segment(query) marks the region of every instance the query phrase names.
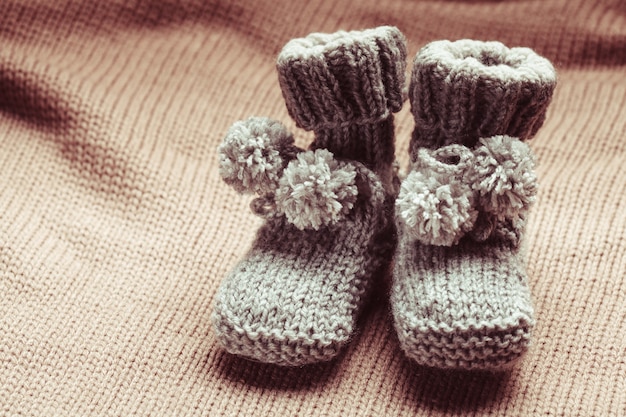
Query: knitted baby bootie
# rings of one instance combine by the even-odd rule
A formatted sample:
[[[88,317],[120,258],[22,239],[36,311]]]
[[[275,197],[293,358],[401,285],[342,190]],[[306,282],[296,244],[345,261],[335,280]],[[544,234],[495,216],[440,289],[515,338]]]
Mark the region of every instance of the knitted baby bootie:
[[[255,192],[260,196],[252,202],[253,211],[266,219],[246,257],[236,265],[219,287],[214,305],[213,322],[218,341],[228,352],[258,361],[283,365],[300,365],[333,359],[354,332],[356,319],[370,289],[374,274],[389,261],[395,248],[393,215],[394,185],[393,161],[394,157],[393,115],[402,105],[406,52],[405,39],[395,27],[381,27],[371,30],[310,35],[287,43],[278,57],[277,66],[281,88],[290,114],[301,128],[314,131],[316,137],[307,152],[296,147],[292,136],[281,123],[264,118],[253,118],[233,124],[220,147],[220,171],[224,180],[240,192]]]
[[[424,365],[445,368],[474,369],[496,369],[511,363],[527,350],[534,321],[532,303],[520,246],[529,207],[536,193],[536,179],[531,151],[524,141],[533,137],[542,124],[556,83],[556,74],[550,62],[527,48],[507,48],[501,42],[457,41],[438,41],[425,46],[415,57],[409,93],[416,125],[410,145],[411,172],[403,181],[396,205],[396,220],[399,236],[391,292],[391,307],[400,344],[407,356]]]

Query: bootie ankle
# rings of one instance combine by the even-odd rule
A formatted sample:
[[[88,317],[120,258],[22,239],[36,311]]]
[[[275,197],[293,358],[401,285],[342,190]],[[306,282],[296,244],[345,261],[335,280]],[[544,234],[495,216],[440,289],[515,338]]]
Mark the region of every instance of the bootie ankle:
[[[278,57],[277,66],[281,88],[289,112],[299,127],[315,131],[315,138],[308,151],[297,148],[291,135],[281,123],[265,118],[253,118],[233,124],[220,147],[220,171],[224,180],[238,191],[259,194],[252,204],[253,211],[266,219],[248,253],[223,280],[216,297],[213,319],[217,339],[228,352],[255,360],[282,365],[300,365],[329,360],[337,355],[353,334],[357,317],[370,291],[375,274],[388,263],[394,248],[393,200],[395,196],[393,164],[393,115],[401,106],[406,54],[405,39],[395,27],[382,27],[363,31],[316,34],[289,42]]]
[[[399,238],[391,290],[391,307],[400,344],[406,355],[421,364],[434,367],[465,369],[497,369],[511,364],[527,350],[534,321],[532,303],[521,247],[528,210],[536,195],[536,179],[532,153],[524,141],[533,137],[542,124],[556,83],[556,74],[550,62],[527,48],[508,48],[500,43],[463,40],[433,42],[422,49],[415,58],[409,94],[416,125],[410,145],[411,173],[404,179],[396,204],[396,222]]]

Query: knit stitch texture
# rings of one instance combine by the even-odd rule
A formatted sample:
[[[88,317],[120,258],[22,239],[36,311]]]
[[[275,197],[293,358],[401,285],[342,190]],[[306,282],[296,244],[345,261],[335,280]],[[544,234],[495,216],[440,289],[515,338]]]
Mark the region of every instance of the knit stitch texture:
[[[528,349],[534,317],[528,281],[520,248],[529,208],[534,201],[537,189],[533,157],[529,147],[520,139],[530,139],[542,124],[556,83],[556,73],[548,61],[527,48],[508,48],[498,42],[463,41],[438,41],[426,46],[416,55],[410,89],[411,108],[416,122],[411,144],[411,172],[403,182],[396,204],[396,216],[399,238],[391,295],[391,306],[401,346],[408,356],[421,364],[435,367],[469,369],[496,369],[511,364]]]
[[[0,416],[170,416],[203,417],[262,416],[516,417],[535,416],[618,417],[626,416],[626,259],[626,139],[626,76],[626,30],[623,0],[474,1],[380,0],[254,0],[0,0]],[[528,46],[555,64],[559,80],[543,126],[529,144],[536,157],[539,186],[525,232],[526,266],[535,315],[532,342],[523,360],[506,372],[461,372],[419,366],[403,354],[389,313],[388,272],[376,282],[349,344],[332,362],[293,368],[257,363],[228,354],[218,342],[210,319],[217,291],[226,274],[244,257],[264,220],[250,213],[250,200],[257,192],[242,196],[220,176],[218,147],[234,121],[264,114],[282,121],[300,149],[312,142],[314,133],[298,131],[288,114],[276,76],[275,61],[282,47],[291,39],[311,33],[374,27],[395,24],[406,36],[409,59],[431,40],[467,38],[499,41],[510,46]],[[408,148],[414,121],[407,101],[395,116],[396,156],[403,171],[408,167]]]
[[[414,59],[409,94],[415,125],[410,146],[413,159],[418,148],[423,147],[436,148],[453,142],[473,147],[479,138],[504,134],[524,140],[534,136],[545,120],[545,114],[555,87],[554,69],[551,63],[528,48],[522,47],[509,48],[497,41],[484,42],[466,39],[453,42],[445,40],[432,42],[422,48]]]
[[[371,289],[373,279],[388,264],[394,247],[392,213],[393,189],[393,112],[400,109],[406,54],[404,38],[395,27],[330,34],[314,33],[305,38],[292,40],[282,50],[277,61],[280,82],[287,107],[299,126],[315,131],[316,136],[308,151],[298,150],[286,129],[270,119],[251,118],[232,127],[220,147],[221,173],[225,180],[241,192],[256,192],[261,196],[253,202],[253,210],[267,219],[246,256],[224,280],[217,294],[213,317],[215,331],[219,341],[227,351],[259,361],[287,365],[300,365],[332,359],[349,340],[355,329],[356,320]]]

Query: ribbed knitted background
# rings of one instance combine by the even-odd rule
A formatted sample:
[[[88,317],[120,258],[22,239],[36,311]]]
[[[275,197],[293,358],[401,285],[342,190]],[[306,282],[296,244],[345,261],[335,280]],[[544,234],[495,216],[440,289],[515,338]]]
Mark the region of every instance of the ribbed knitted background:
[[[284,0],[231,1],[177,0],[5,0],[0,3],[0,415],[60,415],[311,416],[478,415],[625,416],[626,407],[626,4],[623,0],[389,1],[313,0],[301,3]],[[360,331],[344,354],[331,363],[290,370],[233,358],[218,349],[209,319],[213,298],[221,278],[246,251],[261,220],[248,210],[249,198],[238,196],[218,178],[216,148],[231,122],[254,114],[279,118],[291,128],[273,64],[277,53],[289,39],[313,32],[368,28],[382,24],[397,25],[409,39],[409,60],[428,40],[469,38],[501,41],[510,46],[529,46],[553,61],[559,72],[559,84],[546,123],[531,145],[539,160],[540,194],[532,212],[527,238],[529,275],[538,321],[531,350],[517,368],[502,374],[443,372],[420,367],[403,358],[393,329],[383,282],[359,323]],[[397,118],[397,154],[405,166],[412,122],[407,103]],[[298,133],[298,143],[305,146],[311,136]]]

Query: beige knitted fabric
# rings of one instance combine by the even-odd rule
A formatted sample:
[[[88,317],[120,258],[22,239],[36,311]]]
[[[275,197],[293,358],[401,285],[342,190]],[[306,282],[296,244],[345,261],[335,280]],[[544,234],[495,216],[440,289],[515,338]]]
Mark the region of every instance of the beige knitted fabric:
[[[101,0],[0,1],[0,415],[60,415],[311,416],[488,415],[621,416],[626,414],[626,215],[626,117],[626,11],[621,0],[571,0],[472,2],[401,0],[329,1]],[[439,39],[498,40],[509,46],[529,46],[555,63],[560,79],[544,125],[530,144],[538,159],[539,192],[526,230],[527,270],[537,319],[531,348],[517,366],[503,374],[434,371],[412,363],[400,350],[389,312],[386,278],[376,282],[377,294],[357,324],[359,330],[343,353],[327,364],[288,369],[237,359],[219,349],[209,320],[219,282],[246,252],[262,220],[249,214],[249,199],[240,197],[219,178],[216,149],[232,122],[257,113],[288,122],[289,117],[276,80],[275,57],[288,40],[311,33],[368,28],[387,24],[397,26],[407,37],[409,58],[428,42]],[[396,117],[396,153],[405,169],[413,122],[407,104]],[[299,134],[295,143],[305,147],[313,135]]]

